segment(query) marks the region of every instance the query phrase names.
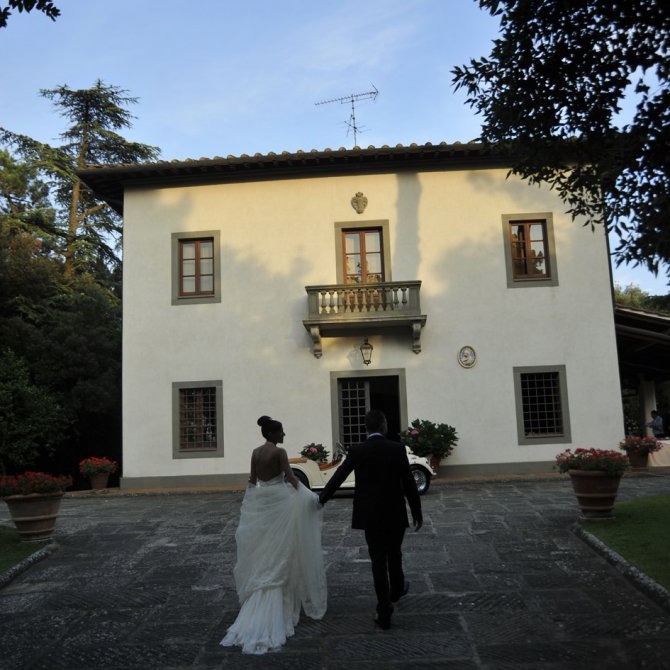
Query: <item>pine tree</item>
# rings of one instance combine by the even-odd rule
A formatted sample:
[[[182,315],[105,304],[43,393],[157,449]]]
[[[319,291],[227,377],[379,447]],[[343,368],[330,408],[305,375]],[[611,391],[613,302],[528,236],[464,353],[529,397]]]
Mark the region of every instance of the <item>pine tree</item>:
[[[127,91],[98,80],[91,89],[72,90],[67,85],[41,90],[41,95],[49,100],[72,125],[60,136],[65,144],[55,147],[4,129],[0,129],[0,140],[13,146],[26,161],[55,182],[54,196],[58,211],[58,224],[62,230],[66,277],[78,272],[92,271],[101,264],[111,267],[118,263],[117,253],[121,232],[120,217],[104,203],[96,199],[90,190],[78,178],[76,172],[84,166],[121,163],[125,164],[156,159],[159,154],[159,148],[126,140],[116,131],[131,127],[132,115],[125,106],[137,103],[137,98],[127,96]]]

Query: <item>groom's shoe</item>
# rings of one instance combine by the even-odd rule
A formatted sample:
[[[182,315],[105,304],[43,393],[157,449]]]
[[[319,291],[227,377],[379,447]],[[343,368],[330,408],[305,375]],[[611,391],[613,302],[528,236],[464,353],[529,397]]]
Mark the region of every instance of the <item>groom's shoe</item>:
[[[405,580],[404,583],[402,592],[400,594],[396,594],[391,596],[391,600],[392,602],[396,602],[401,598],[408,593],[410,585],[409,581]]]
[[[388,608],[377,609],[377,615],[375,618],[375,623],[383,630],[388,630],[391,626],[391,616],[394,610],[393,605]]]

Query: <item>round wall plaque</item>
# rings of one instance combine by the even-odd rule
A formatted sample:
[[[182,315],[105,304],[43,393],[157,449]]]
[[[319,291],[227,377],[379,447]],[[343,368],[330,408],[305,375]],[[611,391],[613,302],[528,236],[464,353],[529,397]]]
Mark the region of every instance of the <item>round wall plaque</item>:
[[[461,366],[465,368],[470,368],[474,366],[476,362],[476,353],[473,347],[469,346],[463,346],[460,350],[458,354],[458,361]]]

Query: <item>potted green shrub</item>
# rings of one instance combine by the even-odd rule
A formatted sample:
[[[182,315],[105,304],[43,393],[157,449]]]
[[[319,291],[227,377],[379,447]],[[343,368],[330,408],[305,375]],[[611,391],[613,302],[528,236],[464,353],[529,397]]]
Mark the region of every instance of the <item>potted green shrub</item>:
[[[20,475],[0,477],[0,498],[4,500],[9,509],[10,515],[16,527],[22,541],[40,541],[48,539],[53,532],[65,489],[73,483],[69,476],[54,476],[41,472],[26,472]]]
[[[614,504],[618,491],[619,483],[623,473],[631,466],[627,456],[617,451],[609,450],[578,448],[574,451],[567,449],[556,456],[555,467],[561,472],[569,475],[580,508],[584,518],[611,518]]]
[[[431,459],[431,465],[435,471],[442,460],[450,455],[459,440],[455,427],[442,423],[437,424],[429,420],[415,419],[406,430],[400,431],[399,436],[401,441],[413,451],[416,455]]]

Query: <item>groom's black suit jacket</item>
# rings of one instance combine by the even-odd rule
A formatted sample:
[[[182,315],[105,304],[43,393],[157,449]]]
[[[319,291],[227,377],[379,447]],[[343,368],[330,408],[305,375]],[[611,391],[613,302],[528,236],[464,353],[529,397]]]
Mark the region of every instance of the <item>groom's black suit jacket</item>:
[[[357,529],[398,528],[405,528],[409,526],[405,497],[410,506],[412,516],[415,521],[422,521],[421,503],[414,479],[411,473],[405,447],[380,435],[375,435],[358,445],[351,447],[344,462],[337,470],[320,495],[320,500],[323,504],[329,499],[353,470],[356,482],[353,505],[352,527]]]

